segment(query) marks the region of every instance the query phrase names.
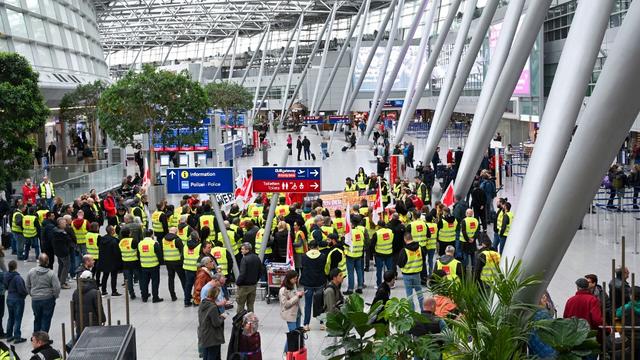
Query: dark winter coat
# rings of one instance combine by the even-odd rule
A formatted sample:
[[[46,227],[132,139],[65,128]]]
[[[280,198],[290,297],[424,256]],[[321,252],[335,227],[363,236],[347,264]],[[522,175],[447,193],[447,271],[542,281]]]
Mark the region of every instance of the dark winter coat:
[[[204,348],[220,345],[225,343],[224,332],[224,320],[217,305],[209,300],[208,299],[204,299],[199,306],[198,311],[198,346]]]
[[[121,255],[119,247],[119,239],[109,235],[105,235],[100,237],[98,242],[99,250],[99,258],[98,267],[101,271],[105,272],[109,272],[119,270],[122,268],[122,264]]]
[[[78,289],[75,290],[72,296],[74,307],[74,317],[77,321],[76,330],[78,334],[81,334],[85,327],[89,326],[91,324],[94,326],[98,326],[103,324],[106,317],[101,303],[99,299],[101,295],[97,288],[95,281],[88,279],[80,279],[79,281],[81,285],[82,293],[82,307],[83,321],[80,325],[80,299]],[[101,322],[98,321],[100,315],[101,319]]]

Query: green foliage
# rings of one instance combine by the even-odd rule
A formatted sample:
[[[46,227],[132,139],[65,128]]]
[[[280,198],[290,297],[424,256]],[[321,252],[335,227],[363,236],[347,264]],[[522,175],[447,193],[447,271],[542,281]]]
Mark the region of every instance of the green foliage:
[[[213,82],[206,85],[205,90],[213,108],[221,109],[226,113],[233,111],[246,110],[252,108],[252,95],[247,89],[240,85],[232,82],[222,81],[224,82]]]
[[[563,319],[541,320],[535,323],[536,330],[541,340],[556,350],[558,354],[557,359],[568,360],[579,360],[595,351],[599,350],[599,345],[596,339],[596,332],[590,329],[588,322],[583,319],[571,318],[569,319]]]
[[[60,120],[67,122],[72,124],[81,119],[85,119],[90,130],[91,134],[92,144],[94,148],[97,146],[97,128],[96,124],[97,112],[97,106],[102,93],[106,88],[106,84],[102,81],[98,80],[90,84],[81,84],[74,90],[64,95],[60,103]],[[75,136],[75,126],[69,128]]]
[[[196,130],[199,126],[208,104],[204,90],[199,83],[192,81],[186,72],[176,74],[168,71],[158,70],[150,66],[144,66],[142,72],[138,73],[130,72],[103,92],[98,105],[98,114],[101,126],[112,139],[121,146],[132,144],[134,135],[154,133],[162,137],[166,144],[170,141],[188,145],[195,144],[203,138]],[[193,129],[195,133],[177,135],[175,139],[166,139],[168,129],[184,128]]]
[[[589,333],[589,328],[581,326],[568,319],[562,319],[533,321],[532,317],[538,306],[520,300],[524,291],[528,288],[539,283],[538,277],[523,277],[520,261],[516,265],[505,270],[499,268],[494,281],[489,282],[485,288],[469,276],[458,282],[443,281],[431,287],[434,292],[451,298],[462,315],[454,319],[445,319],[448,328],[443,332],[444,351],[457,359],[493,359],[497,360],[528,359],[526,345],[532,330],[537,329],[541,336],[545,334],[544,340],[561,354],[579,354],[584,350],[590,353],[593,338]],[[550,334],[556,334],[553,342],[547,342]],[[574,332],[573,337],[566,336],[570,331]]]
[[[43,127],[49,114],[44,98],[38,86],[38,73],[33,71],[27,60],[22,56],[16,53],[0,52],[0,165],[0,183],[16,180],[24,175],[25,171],[33,167],[33,150],[35,143],[32,134]]]
[[[435,347],[431,338],[423,337],[415,341],[405,333],[413,327],[416,320],[426,321],[422,315],[411,310],[408,299],[391,299],[382,310],[380,302],[372,305],[368,312],[364,312],[364,300],[357,294],[352,294],[346,300],[339,312],[327,314],[327,336],[340,338],[337,344],[325,348],[322,352],[324,356],[329,356],[331,360],[348,359],[367,360],[379,358],[396,359],[411,359],[415,353],[426,359],[439,359],[439,355],[435,351]],[[376,322],[376,318],[384,318],[387,322]]]

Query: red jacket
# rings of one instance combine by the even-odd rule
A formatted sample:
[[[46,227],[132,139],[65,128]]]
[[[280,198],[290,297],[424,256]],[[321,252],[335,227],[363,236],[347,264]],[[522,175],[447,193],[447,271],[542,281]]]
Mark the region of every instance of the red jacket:
[[[116,210],[115,201],[113,197],[112,196],[108,196],[104,199],[103,204],[104,208],[107,215],[107,217],[114,217],[116,214]]]
[[[564,311],[563,317],[566,318],[575,317],[585,319],[590,325],[591,329],[596,330],[603,324],[601,305],[599,299],[592,295],[591,291],[584,289],[586,290],[578,290],[575,295],[567,300]]]
[[[28,202],[28,199],[31,199],[31,204],[34,205],[36,204],[36,195],[38,194],[38,190],[36,186],[32,184],[32,187],[28,187],[26,184],[22,186],[22,199],[25,204],[29,203]]]

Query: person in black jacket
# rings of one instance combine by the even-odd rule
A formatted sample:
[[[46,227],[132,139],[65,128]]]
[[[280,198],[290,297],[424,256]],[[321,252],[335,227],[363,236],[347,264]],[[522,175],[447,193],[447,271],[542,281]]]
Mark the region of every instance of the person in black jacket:
[[[436,305],[436,299],[429,297],[424,300],[422,314],[426,318],[427,322],[417,321],[409,332],[412,336],[417,337],[440,334],[446,327],[445,321],[435,315]],[[435,341],[439,348],[443,345],[441,341]]]
[[[43,331],[37,331],[32,334],[31,339],[32,344],[33,348],[32,353],[34,354],[29,360],[57,360],[63,358],[58,351],[54,349],[51,345],[53,343],[50,339],[48,334]]]
[[[241,250],[243,257],[239,269],[239,275],[236,281],[237,289],[238,312],[245,310],[245,305],[248,312],[253,312],[256,295],[256,286],[262,274],[262,263],[259,257],[252,250],[251,244],[247,243],[242,243]]]
[[[391,219],[387,224],[387,228],[393,231],[393,269],[395,269],[398,260],[398,256],[403,249],[405,244],[404,241],[404,237],[406,229],[405,225],[399,220],[399,213],[393,213]]]
[[[27,340],[21,337],[21,326],[25,303],[25,299],[28,294],[24,281],[20,274],[17,271],[17,263],[15,260],[11,260],[8,265],[9,272],[4,274],[4,287],[7,291],[7,295],[8,321],[6,331],[6,335],[7,341],[14,341],[16,344],[21,343]]]
[[[485,193],[480,187],[480,183],[476,180],[473,184],[471,192],[471,201],[470,205],[474,212],[475,217],[477,218],[481,225],[484,232],[487,232],[486,203],[487,201]]]
[[[243,243],[249,243],[253,249],[255,246],[255,242],[256,234],[258,233],[259,229],[255,224],[253,220],[247,220],[245,223],[245,229],[244,234],[242,239]]]
[[[80,336],[85,327],[92,326],[100,326],[104,324],[104,320],[106,317],[102,306],[100,293],[97,288],[97,284],[92,279],[92,273],[88,270],[81,273],[79,279],[79,285],[82,292],[82,304],[80,304],[79,289],[75,290],[72,296],[74,311],[74,319],[76,319],[76,339]]]
[[[172,301],[176,301],[177,297],[175,291],[175,276],[177,275],[181,284],[181,288],[184,289],[185,283],[185,273],[183,267],[183,257],[184,245],[181,239],[177,235],[177,227],[171,227],[168,234],[164,238],[162,243],[164,260],[167,269],[168,281],[168,286]],[[177,259],[173,260],[175,253],[171,252],[177,252]]]
[[[111,296],[118,296],[122,295],[117,290],[117,276],[122,267],[122,261],[119,246],[119,241],[115,236],[115,228],[109,224],[106,228],[107,235],[101,236],[99,242],[99,261],[98,266],[102,272],[102,278],[100,282],[102,289],[102,294],[106,295],[107,281],[111,276]]]
[[[56,227],[55,214],[52,212],[48,212],[45,216],[41,228],[41,233],[40,238],[41,244],[41,249],[43,253],[47,254],[50,260],[47,266],[52,270],[55,258],[54,255],[53,240],[54,234]]]
[[[383,308],[389,299],[390,299],[391,289],[395,284],[396,276],[395,272],[390,270],[386,270],[383,276],[384,282],[380,284],[373,299],[371,303],[372,305],[381,300]]]
[[[286,260],[288,242],[289,232],[287,229],[287,224],[283,221],[278,222],[277,230],[273,236],[273,242],[271,246],[273,252],[271,258],[272,262],[279,263],[284,263]]]
[[[58,218],[57,223],[57,228],[54,229],[53,234],[53,247],[54,253],[58,260],[58,276],[62,289],[69,289],[70,287],[66,282],[70,267],[70,257],[71,237],[67,231],[67,221],[63,218]]]
[[[324,269],[326,262],[326,256],[318,250],[318,242],[315,240],[311,240],[308,244],[309,250],[302,256],[302,265],[303,271],[299,282],[304,286],[305,311],[303,324],[306,331],[309,331],[309,325],[312,313],[312,306],[314,303],[314,295],[317,291],[321,295],[326,283],[326,277]],[[319,306],[315,306],[314,313],[318,315],[322,313],[322,309],[319,309]]]

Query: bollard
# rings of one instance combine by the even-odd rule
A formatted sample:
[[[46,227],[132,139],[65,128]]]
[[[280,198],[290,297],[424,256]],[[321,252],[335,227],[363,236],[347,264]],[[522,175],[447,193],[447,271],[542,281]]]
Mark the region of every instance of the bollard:
[[[625,259],[626,261],[626,247],[625,236],[622,236],[621,257],[621,268],[623,273],[626,265]],[[621,335],[622,341],[621,346],[621,350],[622,360],[625,360],[625,353],[626,355],[625,346],[625,341],[626,336],[623,331]],[[625,303],[624,298],[625,300],[625,286],[622,286],[621,299],[621,304]],[[623,306],[622,317],[622,324],[624,327],[626,323],[625,321],[626,313]]]
[[[98,310],[97,308],[98,314],[98,323],[97,325],[99,326],[103,324],[102,304],[102,297],[100,291],[97,292],[97,296]]]
[[[107,314],[108,326],[110,326],[112,325],[111,310],[111,300],[109,297],[107,300]]]
[[[597,230],[597,236],[601,236],[600,227],[600,210],[597,206],[595,209],[596,214]]]
[[[619,213],[617,212],[613,215],[614,217],[614,234],[615,244],[619,244],[618,235],[618,219]]]
[[[79,313],[79,325],[80,333],[77,335],[80,336],[84,328],[83,304],[83,293],[81,283],[79,276],[78,275],[77,280],[78,299]]]
[[[63,322],[61,325],[62,331],[61,336],[62,334],[62,359],[65,360],[66,360],[66,340],[65,325]]]
[[[621,227],[625,228],[624,227],[624,216],[622,204],[622,198],[620,197],[618,197],[619,210],[618,210],[621,214]]]
[[[640,220],[640,216],[639,218],[635,218],[634,227],[634,253],[636,254],[640,253],[638,251],[638,240],[639,236],[638,231],[638,223]]]
[[[93,325],[93,312],[89,312],[89,327],[92,327]]]
[[[130,325],[130,316],[129,301],[129,297],[127,280],[125,278],[125,308],[126,324],[129,325]]]
[[[75,325],[74,312],[75,314],[74,304],[73,300],[71,301],[70,302],[70,317],[71,321],[70,323],[71,331],[71,335],[72,343],[75,343]]]
[[[611,275],[612,275],[611,279],[616,279],[615,274],[615,258],[610,261],[612,261],[611,266]],[[616,346],[614,343],[612,346],[612,358],[616,359]],[[615,315],[615,306],[611,306],[611,318],[612,320],[616,318]],[[611,299],[611,303],[615,305],[615,291],[614,291],[610,293]],[[613,330],[611,331],[615,332],[615,328],[612,323]]]

